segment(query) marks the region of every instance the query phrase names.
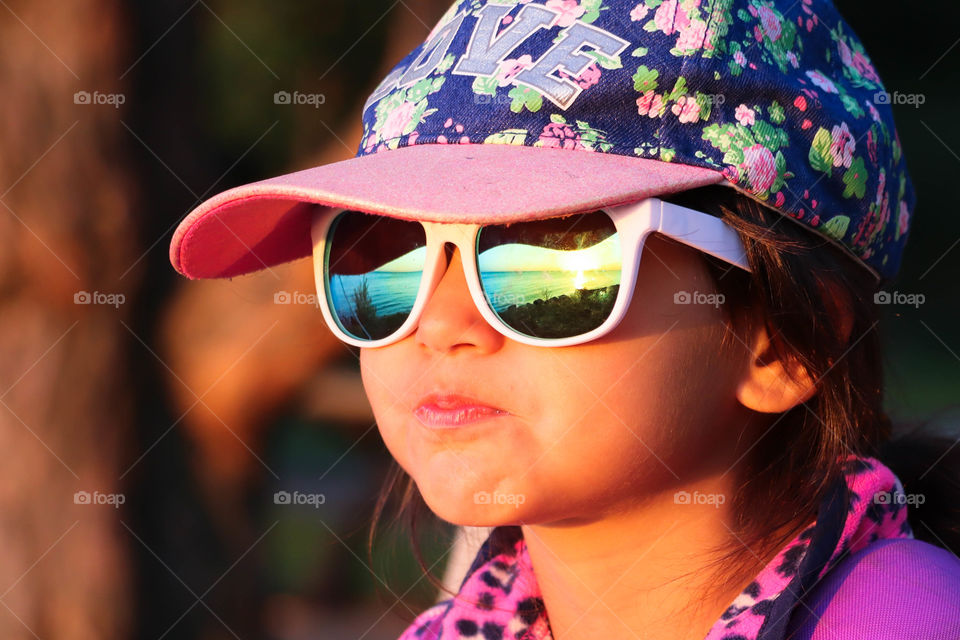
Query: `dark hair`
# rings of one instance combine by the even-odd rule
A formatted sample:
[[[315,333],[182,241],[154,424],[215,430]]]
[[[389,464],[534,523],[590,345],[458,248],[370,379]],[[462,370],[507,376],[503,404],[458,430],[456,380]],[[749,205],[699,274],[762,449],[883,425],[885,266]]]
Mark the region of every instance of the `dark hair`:
[[[720,293],[724,295],[729,327],[725,340],[747,335],[760,322],[766,326],[774,350],[783,361],[797,364],[816,381],[817,391],[811,399],[771,419],[767,429],[738,465],[732,509],[736,517],[731,538],[711,564],[720,578],[714,582],[718,592],[749,580],[768,560],[816,517],[819,503],[843,472],[841,462],[846,453],[874,457],[890,467],[903,484],[906,493],[924,495],[922,504],[910,504],[908,515],[916,538],[949,549],[960,548],[960,506],[955,496],[960,492],[960,449],[946,433],[936,433],[926,423],[897,434],[883,410],[883,374],[879,306],[873,301],[880,282],[842,248],[783,215],[726,186],[708,186],[662,198],[721,217],[740,233],[752,272],[743,271],[701,253]],[[415,540],[422,515],[430,514],[411,479],[395,462],[374,511],[367,547],[371,554],[376,527],[395,488],[400,487],[400,499],[394,521],[405,520],[412,536],[417,559],[431,583],[443,587],[427,570]],[[848,336],[837,328],[843,311],[852,322]]]

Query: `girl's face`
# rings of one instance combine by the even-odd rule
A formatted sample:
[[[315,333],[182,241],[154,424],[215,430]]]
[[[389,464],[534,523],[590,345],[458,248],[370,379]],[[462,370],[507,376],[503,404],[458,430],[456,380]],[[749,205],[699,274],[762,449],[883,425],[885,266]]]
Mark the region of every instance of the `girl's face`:
[[[385,347],[361,350],[362,379],[383,439],[394,458],[415,481],[428,506],[442,519],[461,525],[487,526],[593,520],[676,485],[712,472],[728,461],[737,436],[732,429],[742,423],[734,390],[750,355],[736,339],[729,348],[720,346],[726,327],[722,308],[702,301],[717,292],[697,252],[653,234],[646,242],[631,307],[620,325],[602,339],[572,347],[548,348],[525,345],[506,338],[487,324],[475,307],[466,284],[459,255],[455,253],[416,330],[402,341]],[[457,393],[509,412],[455,428],[435,429],[419,421],[414,409],[432,392]],[[679,292],[688,292],[694,303],[674,301]]]

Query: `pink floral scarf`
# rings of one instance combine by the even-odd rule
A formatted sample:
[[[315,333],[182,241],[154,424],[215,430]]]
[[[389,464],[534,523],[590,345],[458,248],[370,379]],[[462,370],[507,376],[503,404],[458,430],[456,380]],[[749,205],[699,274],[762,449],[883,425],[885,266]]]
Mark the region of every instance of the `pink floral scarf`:
[[[738,595],[709,631],[705,640],[784,640],[792,610],[809,590],[842,559],[881,538],[912,538],[902,484],[890,469],[875,458],[852,456],[846,458],[842,477],[845,487],[838,482],[821,504],[817,519],[785,546]],[[401,636],[401,640],[553,640],[541,595],[520,527],[496,527],[480,549],[456,596],[438,603],[418,616]],[[848,488],[849,504],[843,497]]]

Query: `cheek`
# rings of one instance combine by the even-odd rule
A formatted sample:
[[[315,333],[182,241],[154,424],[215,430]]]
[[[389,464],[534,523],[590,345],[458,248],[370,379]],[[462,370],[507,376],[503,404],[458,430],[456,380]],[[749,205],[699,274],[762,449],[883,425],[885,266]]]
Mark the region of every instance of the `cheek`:
[[[403,444],[406,440],[401,422],[398,418],[403,412],[402,395],[405,376],[401,360],[396,353],[396,346],[377,349],[361,349],[360,358],[361,377],[365,393],[371,406],[378,429],[384,442],[391,454],[403,468],[409,472],[409,456]]]
[[[674,304],[675,279],[665,274],[644,281],[658,284],[641,288],[626,318],[612,334],[602,340],[576,348],[555,350],[550,366],[539,373],[548,381],[553,403],[545,413],[538,439],[541,457],[523,472],[528,487],[550,488],[538,492],[544,498],[538,515],[546,520],[593,516],[689,479],[706,470],[725,466],[737,437],[733,431],[738,360],[735,353],[720,346],[725,330],[723,312],[713,306]],[[682,283],[691,290],[704,290],[710,283],[704,278],[690,278]]]
[[[696,381],[678,373],[704,363],[702,353],[691,352],[689,340],[678,335],[674,341],[660,335],[624,343],[612,343],[557,359],[555,369],[545,373],[552,386],[554,402],[540,425],[537,445],[540,453],[536,461],[523,469],[523,486],[540,497],[531,501],[538,508],[541,521],[593,516],[670,485],[703,460],[706,440],[698,428],[714,399],[704,396]],[[702,401],[703,411],[689,405]]]

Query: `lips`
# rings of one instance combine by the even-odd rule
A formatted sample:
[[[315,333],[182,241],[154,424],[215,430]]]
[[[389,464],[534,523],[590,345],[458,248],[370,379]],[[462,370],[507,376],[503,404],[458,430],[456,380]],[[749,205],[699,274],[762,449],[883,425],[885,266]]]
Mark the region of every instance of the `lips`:
[[[467,425],[501,416],[510,415],[507,411],[472,397],[455,393],[435,392],[423,397],[414,410],[416,417],[426,426],[434,428],[450,428]]]

